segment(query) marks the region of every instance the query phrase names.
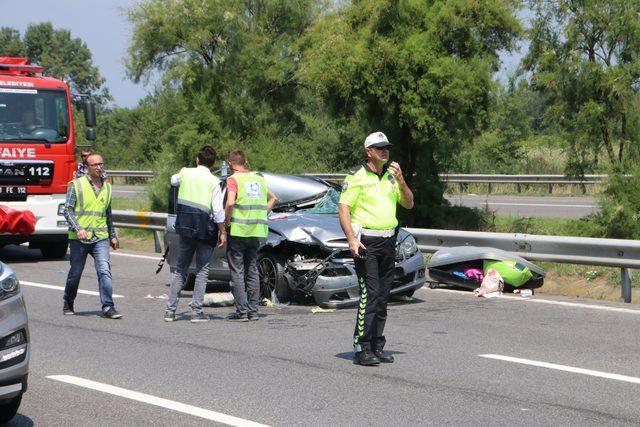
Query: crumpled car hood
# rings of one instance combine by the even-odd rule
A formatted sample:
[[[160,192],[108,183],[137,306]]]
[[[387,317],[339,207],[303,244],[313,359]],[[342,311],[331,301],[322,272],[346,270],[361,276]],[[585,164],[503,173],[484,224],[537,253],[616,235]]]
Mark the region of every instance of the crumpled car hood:
[[[337,215],[329,214],[289,213],[277,213],[269,215],[269,222],[270,234],[266,243],[274,245],[285,239],[294,242],[309,244],[317,244],[333,248],[343,248],[348,246],[346,238],[340,226]]]

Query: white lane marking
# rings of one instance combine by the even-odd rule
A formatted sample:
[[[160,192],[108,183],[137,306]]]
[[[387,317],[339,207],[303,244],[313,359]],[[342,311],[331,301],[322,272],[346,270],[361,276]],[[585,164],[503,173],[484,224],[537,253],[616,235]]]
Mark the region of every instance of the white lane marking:
[[[497,202],[489,202],[488,205],[493,205],[516,206],[530,206],[553,207],[562,207],[585,208],[593,208],[600,207],[597,205],[582,205],[560,204],[536,203],[519,203],[513,202],[515,203]]]
[[[209,420],[233,426],[250,427],[257,427],[266,425],[240,418],[186,404],[122,388],[77,377],[66,375],[54,375],[46,377],[51,379],[102,392],[161,407],[183,413],[192,415]]]
[[[604,306],[558,301],[539,299],[536,297],[528,297],[526,298],[517,296],[503,295],[496,298],[499,298],[531,303],[537,303],[572,307],[606,311],[636,314],[640,314],[640,310],[629,309],[625,308]],[[475,297],[474,293],[449,289],[430,289],[430,291],[446,292],[453,293],[464,294]]]
[[[499,360],[516,363],[540,367],[575,373],[609,379],[633,383],[640,384],[640,378],[598,371],[551,363],[501,355],[493,354],[482,354],[481,357]]]
[[[137,258],[148,259],[158,261],[162,259],[161,257],[157,257],[142,255],[133,254],[117,252],[116,251],[112,251],[111,250],[110,255],[114,255],[128,257]]]
[[[51,285],[33,282],[20,280],[20,284],[22,285],[41,288],[59,290],[64,291],[65,287]],[[99,292],[83,290],[79,289],[78,292],[80,294],[99,296]],[[112,297],[115,298],[124,298],[124,296],[116,294],[113,294]]]

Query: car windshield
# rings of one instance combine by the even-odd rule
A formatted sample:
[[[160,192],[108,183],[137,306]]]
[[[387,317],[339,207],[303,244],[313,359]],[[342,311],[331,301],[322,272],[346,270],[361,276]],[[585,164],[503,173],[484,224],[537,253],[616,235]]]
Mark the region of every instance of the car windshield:
[[[341,195],[334,188],[330,188],[325,194],[324,196],[314,207],[305,209],[300,209],[298,212],[310,213],[315,214],[337,214],[338,212],[339,196]]]
[[[69,126],[68,107],[66,93],[62,91],[31,89],[0,88],[0,141],[23,142],[27,143],[35,141],[49,143],[66,142],[69,136]]]

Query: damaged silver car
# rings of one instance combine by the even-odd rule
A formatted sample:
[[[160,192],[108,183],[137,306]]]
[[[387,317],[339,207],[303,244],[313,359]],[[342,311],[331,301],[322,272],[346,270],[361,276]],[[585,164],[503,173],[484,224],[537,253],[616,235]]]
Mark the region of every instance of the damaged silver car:
[[[319,306],[328,308],[354,306],[360,297],[353,258],[350,254],[345,236],[340,227],[337,212],[340,187],[316,177],[262,173],[278,200],[269,216],[269,234],[261,246],[258,258],[261,298],[276,298],[281,302],[287,302],[299,296],[310,296]],[[401,227],[397,234],[395,271],[391,294],[396,295],[410,296],[425,283],[425,266],[423,257],[416,244],[415,238]],[[176,270],[177,248],[178,237],[174,230],[175,216],[173,208],[175,201],[175,193],[171,198],[164,243],[169,250],[166,258],[172,272]],[[224,249],[215,248],[210,265],[209,280],[220,285],[228,286],[230,275]],[[194,278],[192,264],[185,288],[192,289]]]

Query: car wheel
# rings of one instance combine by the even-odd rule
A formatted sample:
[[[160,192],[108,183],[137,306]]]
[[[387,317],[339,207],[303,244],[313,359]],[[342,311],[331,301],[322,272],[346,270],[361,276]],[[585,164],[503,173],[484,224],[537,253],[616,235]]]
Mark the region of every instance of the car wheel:
[[[0,404],[0,423],[6,423],[12,419],[16,414],[21,402],[22,394],[19,395]]]
[[[59,259],[65,257],[67,252],[68,246],[68,240],[63,241],[55,242],[48,243],[41,247],[40,248],[41,254],[46,258]]]
[[[191,273],[187,273],[186,279],[183,285],[182,290],[188,291],[192,291],[194,290],[195,282],[195,274]]]
[[[268,253],[263,253],[258,256],[258,268],[260,280],[260,299],[271,299],[274,292],[279,302],[289,302],[291,298],[291,291],[284,276],[284,263],[280,256]]]

